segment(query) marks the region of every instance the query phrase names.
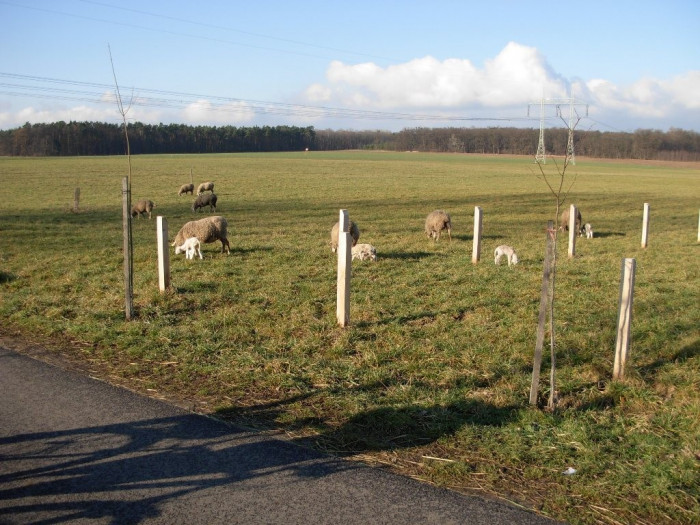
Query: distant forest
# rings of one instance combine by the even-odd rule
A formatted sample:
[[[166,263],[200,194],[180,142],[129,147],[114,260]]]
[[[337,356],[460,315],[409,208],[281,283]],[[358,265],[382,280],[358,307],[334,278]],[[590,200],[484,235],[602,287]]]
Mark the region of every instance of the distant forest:
[[[136,122],[128,125],[131,154],[149,154],[271,152],[318,150],[374,149],[378,150],[496,154],[535,155],[539,139],[539,129],[505,128],[407,128],[398,132],[380,131],[318,130],[312,127],[274,126],[237,127],[233,126],[192,126],[180,124],[145,124]],[[122,125],[96,122],[57,122],[48,124],[28,124],[12,130],[0,130],[0,156],[92,156],[125,154],[125,143]],[[655,130],[638,130],[630,132],[574,131],[575,155],[602,158],[689,161],[700,161],[700,133],[673,128],[666,132]],[[565,128],[545,129],[545,147],[547,154],[563,155],[566,149],[568,134]]]

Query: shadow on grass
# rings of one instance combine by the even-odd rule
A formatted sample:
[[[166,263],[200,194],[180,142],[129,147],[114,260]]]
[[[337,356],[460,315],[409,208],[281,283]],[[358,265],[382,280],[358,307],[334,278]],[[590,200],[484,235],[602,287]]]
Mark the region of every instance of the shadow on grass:
[[[622,232],[597,232],[597,230],[594,234],[594,237],[598,238],[618,237],[622,237],[626,236],[626,233]]]
[[[417,260],[429,257],[435,256],[437,254],[426,252],[389,252],[385,253],[383,252],[378,255],[378,258],[387,259],[410,260]]]
[[[683,361],[700,356],[700,339],[689,344],[682,348],[670,358],[660,358],[649,364],[641,367],[638,369],[643,378],[649,375],[653,375],[663,366],[674,362]]]
[[[293,422],[280,425],[276,422],[289,416],[286,406],[300,403],[325,394],[342,394],[341,389],[330,389],[301,394],[280,400],[249,407],[230,407],[217,410],[217,416],[235,422],[251,422],[268,429],[283,427],[287,431],[312,427],[318,430],[318,434],[296,440],[299,444],[325,450],[340,455],[426,445],[439,439],[453,434],[466,425],[501,426],[511,421],[516,415],[517,407],[500,407],[477,400],[461,400],[451,404],[429,406],[413,405],[398,407],[380,407],[358,413],[338,426],[332,425],[321,419],[313,417],[297,418]],[[356,392],[371,393],[386,389],[387,383],[381,381],[352,388]]]
[[[17,279],[17,276],[11,273],[0,271],[0,284],[4,284],[9,283]]]
[[[474,240],[474,236],[465,234],[466,235],[452,235],[453,239],[458,240],[471,242]],[[496,240],[501,239],[505,236],[499,235],[481,235],[482,240]]]

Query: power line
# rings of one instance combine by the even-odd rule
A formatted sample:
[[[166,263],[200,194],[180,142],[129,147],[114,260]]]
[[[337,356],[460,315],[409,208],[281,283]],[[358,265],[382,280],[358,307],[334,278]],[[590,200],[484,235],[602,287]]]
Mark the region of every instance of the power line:
[[[222,96],[125,86],[123,90],[132,92],[131,106],[174,109],[185,109],[197,104],[199,109],[232,113],[248,111],[261,115],[278,115],[315,118],[328,118],[370,120],[393,120],[446,122],[491,121],[500,122],[523,121],[534,121],[529,117],[474,117],[458,115],[406,113],[305,105],[226,97]],[[12,79],[10,82],[0,82],[0,94],[10,96],[77,101],[94,104],[115,104],[114,86],[107,84],[0,72],[0,78]]]

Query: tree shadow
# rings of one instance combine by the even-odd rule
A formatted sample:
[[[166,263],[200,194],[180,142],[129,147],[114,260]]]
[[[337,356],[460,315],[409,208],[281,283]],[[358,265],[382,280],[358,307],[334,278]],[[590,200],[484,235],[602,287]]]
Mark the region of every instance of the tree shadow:
[[[7,272],[1,271],[0,272],[0,284],[4,284],[9,283],[16,280],[18,278],[15,274]]]
[[[436,254],[428,252],[419,252],[383,252],[378,255],[378,258],[386,259],[409,260],[419,260],[424,258],[431,257],[435,256]]]
[[[660,358],[649,364],[637,368],[639,372],[643,377],[650,375],[653,375],[662,367],[667,364],[678,361],[685,361],[700,356],[700,339],[699,339],[683,347],[670,358]]]
[[[240,491],[254,491],[259,482],[253,480],[283,473],[291,481],[318,478],[360,467],[339,461],[293,443],[229,427],[222,433],[222,422],[187,414],[120,424],[24,434],[0,438],[0,454],[3,464],[0,480],[0,507],[5,518],[13,522],[59,523],[85,519],[107,519],[112,523],[136,523],[166,515],[174,519],[183,510],[177,508],[185,502],[196,503],[200,497],[216,498],[217,489],[240,483]]]
[[[622,237],[626,236],[626,233],[622,232],[601,232],[595,231],[594,235],[594,239],[595,238]]]

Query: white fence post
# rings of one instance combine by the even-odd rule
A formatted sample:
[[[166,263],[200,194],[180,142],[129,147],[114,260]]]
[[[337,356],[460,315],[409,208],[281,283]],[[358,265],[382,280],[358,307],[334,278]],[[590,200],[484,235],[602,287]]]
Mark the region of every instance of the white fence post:
[[[569,234],[568,253],[568,257],[571,258],[575,256],[575,247],[576,239],[578,232],[576,226],[577,221],[576,221],[578,213],[575,205],[571,204],[569,214]]]
[[[482,210],[480,206],[475,206],[474,219],[473,249],[472,256],[472,260],[473,264],[477,264],[480,260],[481,248],[482,226]]]
[[[623,379],[627,360],[629,356],[630,341],[632,314],[634,287],[636,264],[636,260],[632,258],[624,258],[622,261],[622,271],[620,287],[616,346],[614,362],[613,379]]]
[[[158,261],[159,288],[162,293],[163,292],[170,288],[170,272],[169,261],[168,238],[167,220],[161,216],[157,216],[157,239]]]
[[[338,324],[342,327],[346,327],[349,323],[350,299],[352,240],[350,232],[350,222],[347,210],[340,210],[339,217],[338,246],[337,297],[337,304],[336,313]]]
[[[649,223],[650,207],[649,203],[644,203],[643,220],[642,236],[641,245],[642,248],[646,248],[648,244]]]

